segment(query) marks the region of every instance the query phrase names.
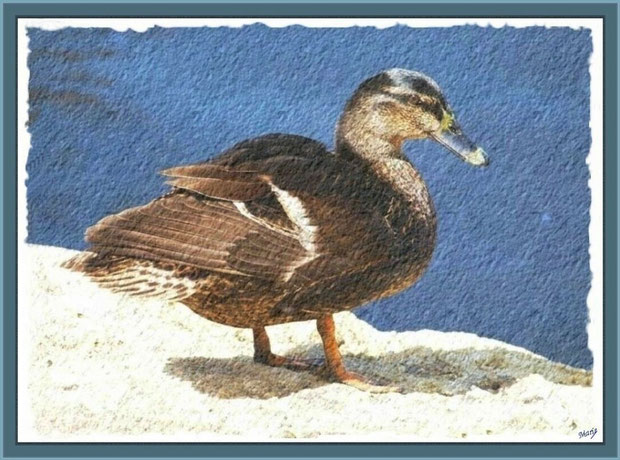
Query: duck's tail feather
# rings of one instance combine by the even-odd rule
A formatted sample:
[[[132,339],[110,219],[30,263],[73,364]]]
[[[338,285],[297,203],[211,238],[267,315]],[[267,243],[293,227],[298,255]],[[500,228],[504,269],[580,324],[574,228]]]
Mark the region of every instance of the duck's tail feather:
[[[193,295],[196,291],[200,282],[195,275],[184,270],[180,267],[162,267],[151,261],[121,257],[107,257],[91,252],[83,252],[62,263],[63,268],[86,274],[93,281],[99,285],[115,292],[144,297],[154,297],[170,301],[179,301]]]
[[[83,272],[87,272],[87,267],[89,266],[89,262],[96,258],[97,254],[90,252],[85,251],[78,254],[70,259],[64,261],[61,265],[62,268],[68,269],[74,271]]]

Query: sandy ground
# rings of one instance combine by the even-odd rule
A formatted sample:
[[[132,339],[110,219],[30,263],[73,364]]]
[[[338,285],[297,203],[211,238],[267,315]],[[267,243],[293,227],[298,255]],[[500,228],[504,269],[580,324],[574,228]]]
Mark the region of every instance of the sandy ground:
[[[29,275],[20,281],[28,286],[19,303],[19,441],[101,441],[106,440],[193,441],[227,440],[240,441],[292,440],[435,441],[512,441],[527,440],[580,442],[578,432],[598,426],[591,409],[594,396],[589,372],[554,363],[518,347],[466,333],[446,333],[427,330],[403,333],[379,332],[350,313],[336,314],[337,332],[346,363],[351,370],[400,386],[403,393],[371,394],[340,384],[326,382],[310,373],[271,368],[252,363],[252,332],[219,325],[202,319],[180,304],[167,304],[154,300],[141,300],[110,293],[81,276],[58,267],[74,253],[65,249],[29,245],[20,254],[20,264],[27,263]],[[311,321],[267,328],[275,353],[320,358],[320,340]]]

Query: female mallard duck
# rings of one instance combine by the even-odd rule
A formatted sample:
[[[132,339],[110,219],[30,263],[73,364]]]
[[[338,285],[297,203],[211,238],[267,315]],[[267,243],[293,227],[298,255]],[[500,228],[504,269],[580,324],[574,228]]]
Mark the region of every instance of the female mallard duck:
[[[66,263],[68,267],[85,273],[104,287],[138,296],[150,296],[183,303],[203,317],[222,324],[254,329],[254,361],[272,366],[309,370],[311,363],[272,354],[265,329],[267,325],[315,319],[325,350],[324,372],[330,379],[368,389],[379,389],[345,368],[336,342],[332,314],[397,293],[417,281],[429,263],[435,245],[436,215],[425,182],[400,149],[405,140],[432,138],[469,163],[476,166],[488,165],[484,152],[464,136],[436,82],[421,73],[392,68],[363,82],[348,102],[337,126],[335,152],[330,152],[322,143],[296,135],[271,134],[239,143],[216,158],[202,163],[163,170],[174,190],[148,204],[104,218],[85,232],[92,249]]]

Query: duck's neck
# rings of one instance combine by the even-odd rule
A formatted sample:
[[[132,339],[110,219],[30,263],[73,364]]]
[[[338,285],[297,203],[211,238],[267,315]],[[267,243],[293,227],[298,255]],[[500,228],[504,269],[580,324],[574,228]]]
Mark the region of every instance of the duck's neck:
[[[392,159],[407,160],[401,151],[402,140],[391,139],[383,134],[380,124],[372,114],[358,111],[345,111],[338,124],[336,132],[336,154],[349,159],[361,159],[371,164]]]
[[[406,157],[401,150],[402,141],[389,141],[375,131],[368,120],[351,118],[346,115],[340,120],[336,134],[336,155],[354,161],[362,161],[368,165],[378,177],[390,184],[395,190],[399,191],[404,198],[415,207],[430,213],[434,213],[431,199],[425,184],[420,174]]]

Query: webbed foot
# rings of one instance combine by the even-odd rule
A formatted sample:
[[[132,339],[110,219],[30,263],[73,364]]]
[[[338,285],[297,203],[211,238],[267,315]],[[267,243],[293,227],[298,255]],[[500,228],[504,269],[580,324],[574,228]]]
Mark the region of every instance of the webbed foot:
[[[348,371],[336,372],[326,369],[328,373],[328,378],[333,381],[336,382],[351,386],[359,390],[374,393],[379,393],[402,392],[402,389],[394,385],[384,385],[380,383],[356,373]]]

